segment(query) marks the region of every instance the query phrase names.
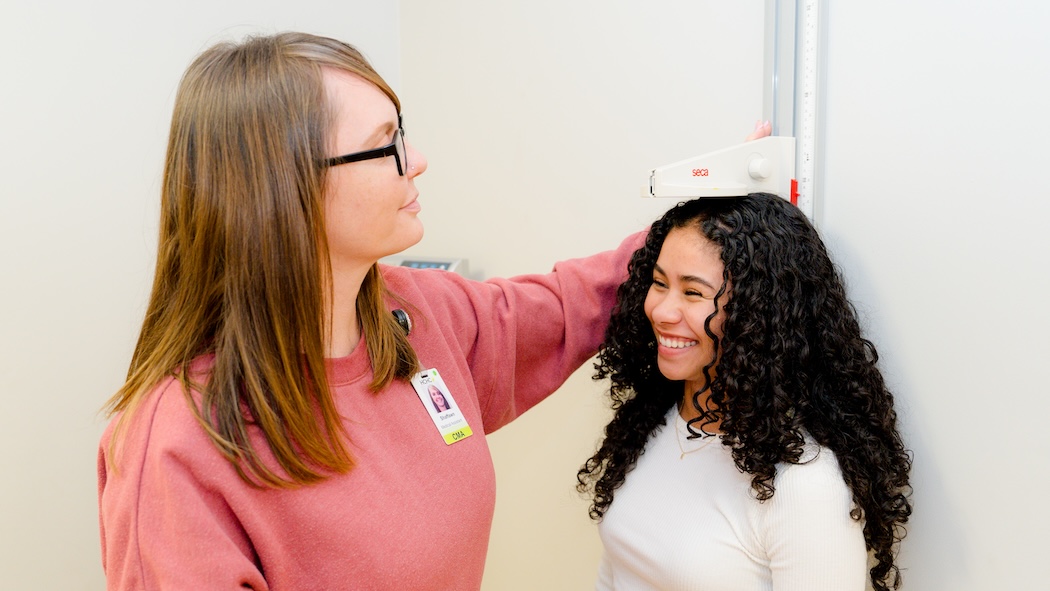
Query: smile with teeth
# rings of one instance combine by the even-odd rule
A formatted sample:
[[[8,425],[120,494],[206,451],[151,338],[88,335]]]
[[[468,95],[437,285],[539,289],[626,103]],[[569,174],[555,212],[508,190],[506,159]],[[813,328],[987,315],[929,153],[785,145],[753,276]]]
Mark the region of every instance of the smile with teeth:
[[[699,341],[672,337],[667,337],[657,334],[658,343],[662,346],[675,349],[681,349],[691,347],[697,345]]]

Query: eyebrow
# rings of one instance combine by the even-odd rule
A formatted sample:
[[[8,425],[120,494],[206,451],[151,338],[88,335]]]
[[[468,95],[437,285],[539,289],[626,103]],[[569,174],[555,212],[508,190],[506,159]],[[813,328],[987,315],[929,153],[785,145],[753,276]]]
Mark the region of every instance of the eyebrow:
[[[369,137],[367,145],[376,145],[377,147],[381,145],[386,145],[388,142],[381,144],[378,142],[383,142],[395,132],[397,128],[397,122],[396,121],[388,121],[380,125],[373,134]]]
[[[693,275],[679,275],[679,280],[683,282],[693,282],[702,284],[712,289],[718,289],[712,283],[701,277]],[[658,264],[654,264],[654,270],[659,273],[666,276],[667,274]]]

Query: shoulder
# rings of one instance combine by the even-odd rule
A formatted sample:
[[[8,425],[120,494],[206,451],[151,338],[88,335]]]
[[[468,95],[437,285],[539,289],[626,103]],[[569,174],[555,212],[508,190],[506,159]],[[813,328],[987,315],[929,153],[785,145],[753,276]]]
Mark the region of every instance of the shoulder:
[[[485,304],[484,288],[479,282],[468,279],[454,272],[435,269],[416,269],[381,264],[380,269],[392,298],[388,302],[389,309],[404,308],[412,320],[414,334],[421,335],[437,331],[449,338],[450,327],[455,327],[458,339],[464,345],[472,340],[478,323],[479,311],[493,307]]]
[[[200,403],[200,393],[193,389],[189,389],[176,377],[168,376],[146,393],[135,407],[113,418],[102,437],[100,451],[109,466],[141,470],[176,458],[183,462],[193,462],[191,458],[203,456],[209,464],[222,455],[212,443],[197,417],[195,406]],[[194,382],[205,381],[213,359],[207,356],[194,361],[189,373]]]
[[[836,455],[831,449],[818,445],[807,434],[803,453],[798,463],[778,463],[774,484],[776,491],[774,497],[791,498],[815,501],[841,500],[850,498],[849,490],[844,480]]]
[[[458,279],[465,279],[457,273],[435,269],[415,269],[406,267],[379,263],[380,272],[390,288],[394,291],[421,289],[428,286],[443,286]]]
[[[435,269],[418,269],[380,264],[379,268],[389,291],[397,297],[414,306],[424,308],[435,307],[439,308],[469,305],[474,294],[482,284],[453,272]]]
[[[845,488],[845,483],[842,479],[842,471],[834,451],[815,442],[810,436],[806,435],[801,457],[797,463],[780,462],[777,466],[777,472],[776,485],[778,490],[782,486],[791,487],[818,486],[833,484],[840,484]]]

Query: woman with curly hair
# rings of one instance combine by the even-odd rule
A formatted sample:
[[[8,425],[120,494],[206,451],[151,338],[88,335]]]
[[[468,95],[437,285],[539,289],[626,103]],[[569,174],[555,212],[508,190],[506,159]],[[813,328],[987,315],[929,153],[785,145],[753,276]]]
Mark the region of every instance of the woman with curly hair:
[[[898,589],[901,579],[894,558],[912,507],[908,500],[911,459],[897,430],[893,399],[878,368],[875,346],[864,338],[841,279],[815,229],[798,209],[775,195],[756,193],[743,198],[701,199],[678,204],[654,224],[644,246],[634,254],[599,355],[595,379],[610,378],[614,415],[599,449],[578,472],[578,490],[592,494],[591,517],[598,521],[604,548],[597,589],[863,590],[868,575],[874,590]]]

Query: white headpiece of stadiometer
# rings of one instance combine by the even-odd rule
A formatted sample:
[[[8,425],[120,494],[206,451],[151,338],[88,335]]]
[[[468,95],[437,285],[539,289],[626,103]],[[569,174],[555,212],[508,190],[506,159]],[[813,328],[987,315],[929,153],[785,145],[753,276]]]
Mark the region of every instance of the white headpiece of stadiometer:
[[[797,184],[794,179],[795,161],[795,138],[786,136],[767,136],[650,170],[649,186],[642,189],[643,196],[648,197],[684,198],[745,196],[754,192],[772,193],[797,204]]]

